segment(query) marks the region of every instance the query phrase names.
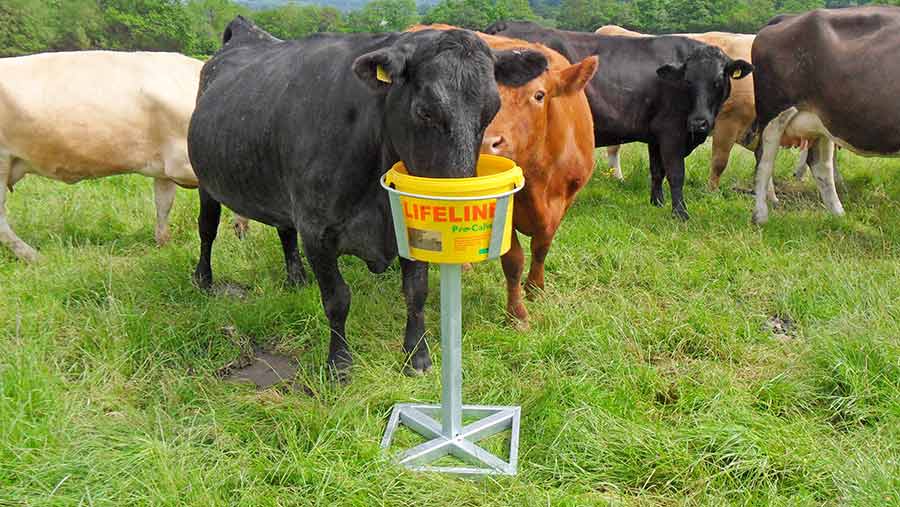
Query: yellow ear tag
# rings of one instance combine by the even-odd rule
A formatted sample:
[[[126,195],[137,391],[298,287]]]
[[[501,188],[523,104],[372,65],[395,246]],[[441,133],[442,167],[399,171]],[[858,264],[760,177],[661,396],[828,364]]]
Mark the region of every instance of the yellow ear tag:
[[[739,70],[735,70],[732,76],[733,79],[738,79],[741,75],[741,70],[737,69]]]
[[[381,65],[377,65],[376,70],[376,78],[380,81],[386,83],[392,83],[391,79],[389,75]]]

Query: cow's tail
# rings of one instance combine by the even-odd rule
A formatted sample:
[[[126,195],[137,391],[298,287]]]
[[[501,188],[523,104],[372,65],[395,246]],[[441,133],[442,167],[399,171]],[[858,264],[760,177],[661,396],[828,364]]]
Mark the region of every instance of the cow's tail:
[[[745,133],[740,141],[741,145],[752,151],[755,150],[759,143],[761,138],[761,131],[763,127],[757,116],[751,125]]]
[[[232,44],[240,44],[252,42],[281,42],[281,40],[273,36],[239,14],[231,21],[223,32],[222,41],[223,47]]]

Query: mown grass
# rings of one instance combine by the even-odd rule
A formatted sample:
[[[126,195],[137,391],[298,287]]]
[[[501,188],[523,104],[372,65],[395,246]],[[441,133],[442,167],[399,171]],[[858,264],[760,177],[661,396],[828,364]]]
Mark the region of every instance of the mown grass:
[[[332,386],[324,372],[327,328],[316,286],[284,289],[280,249],[274,231],[255,223],[247,240],[237,241],[224,222],[213,260],[217,278],[249,285],[246,298],[204,295],[189,282],[197,252],[195,193],[180,190],[173,216],[174,242],[162,250],[153,246],[151,183],[142,177],[120,177],[70,186],[30,177],[11,195],[10,214],[16,231],[44,254],[43,263],[27,267],[0,251],[0,505],[356,505],[544,506],[900,505],[900,173],[897,162],[841,155],[847,218],[833,218],[824,211],[811,182],[788,182],[793,156],[779,157],[778,180],[789,187],[767,227],[750,225],[751,198],[732,187],[750,185],[751,156],[736,152],[720,193],[705,192],[709,151],[705,146],[690,158],[686,197],[693,220],[681,224],[648,203],[648,169],[643,147],[634,144],[624,151],[626,182],[617,184],[598,171],[565,220],[549,257],[547,292],[530,306],[531,330],[516,333],[503,323],[504,291],[499,263],[479,265],[464,276],[465,388],[467,402],[522,405],[524,415],[519,476],[472,481],[404,472],[381,455],[378,446],[390,408],[396,401],[436,401],[440,391],[438,372],[422,378],[403,377],[401,343],[404,316],[397,268],[376,277],[354,258],[341,260],[354,297],[348,327],[357,362],[350,385]],[[262,392],[218,379],[217,370],[237,357],[253,341],[298,357],[304,393],[275,387]],[[435,268],[427,314],[433,356],[438,362],[439,309]]]

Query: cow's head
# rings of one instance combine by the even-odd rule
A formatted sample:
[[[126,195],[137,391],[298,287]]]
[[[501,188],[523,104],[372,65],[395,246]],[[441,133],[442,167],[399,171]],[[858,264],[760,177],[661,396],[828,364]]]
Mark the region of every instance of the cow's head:
[[[730,94],[732,79],[742,79],[752,72],[754,66],[743,60],[733,60],[716,47],[704,45],[691,53],[684,61],[663,65],[656,70],[660,78],[689,90],[692,101],[687,123],[688,131],[694,135],[706,135],[714,128],[715,119],[722,105]]]
[[[499,112],[487,129],[482,147],[482,152],[504,156],[515,160],[521,164],[542,163],[531,159],[548,153],[543,147],[557,138],[567,138],[567,132],[550,132],[551,128],[574,128],[571,124],[577,121],[572,110],[560,110],[555,106],[558,99],[581,93],[598,68],[598,58],[592,55],[577,64],[558,69],[549,70],[521,87],[500,87],[502,105]],[[559,157],[561,153],[550,153],[551,158]],[[589,110],[585,110],[586,115],[589,119]],[[551,119],[556,124],[550,127]]]
[[[494,53],[473,33],[462,30],[439,31],[426,30],[403,34],[393,45],[359,56],[352,66],[356,75],[373,89],[384,94],[384,139],[403,162],[411,174],[426,177],[469,177],[474,175],[480,146],[486,128],[501,106],[497,83],[520,86],[543,72],[547,66],[546,58],[536,51],[511,51]]]

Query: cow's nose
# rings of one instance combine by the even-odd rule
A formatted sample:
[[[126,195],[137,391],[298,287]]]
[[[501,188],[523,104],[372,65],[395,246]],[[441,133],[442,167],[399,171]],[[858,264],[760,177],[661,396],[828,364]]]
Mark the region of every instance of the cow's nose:
[[[499,154],[504,148],[506,144],[506,139],[502,136],[486,136],[483,141],[483,151],[492,154]]]
[[[691,122],[691,130],[694,132],[705,133],[709,131],[709,122],[705,119],[696,119]]]

